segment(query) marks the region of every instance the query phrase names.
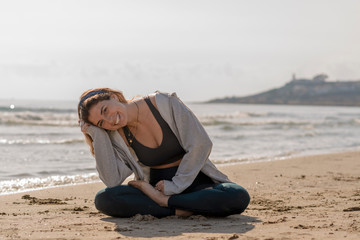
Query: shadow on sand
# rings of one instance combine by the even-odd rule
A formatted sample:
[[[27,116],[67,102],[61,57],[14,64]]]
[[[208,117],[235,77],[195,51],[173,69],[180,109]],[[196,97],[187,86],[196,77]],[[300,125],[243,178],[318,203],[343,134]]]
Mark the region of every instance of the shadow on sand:
[[[102,218],[101,220],[116,224],[115,231],[122,235],[132,237],[144,237],[148,238],[159,237],[165,237],[178,236],[187,233],[211,233],[242,234],[252,230],[255,226],[251,223],[260,222],[257,218],[243,215],[233,215],[225,218],[207,218],[200,216],[193,216],[188,218],[168,217],[159,219],[155,218],[139,218],[141,219],[133,218],[111,218],[113,217]]]

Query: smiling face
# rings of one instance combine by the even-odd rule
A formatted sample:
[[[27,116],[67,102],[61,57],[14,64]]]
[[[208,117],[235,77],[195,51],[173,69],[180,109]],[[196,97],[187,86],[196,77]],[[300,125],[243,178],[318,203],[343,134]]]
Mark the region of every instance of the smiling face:
[[[126,107],[124,103],[119,102],[115,95],[108,100],[104,100],[97,103],[92,106],[89,111],[89,115],[88,120],[94,125],[104,129],[111,130],[116,130],[123,127],[127,125],[128,116]]]

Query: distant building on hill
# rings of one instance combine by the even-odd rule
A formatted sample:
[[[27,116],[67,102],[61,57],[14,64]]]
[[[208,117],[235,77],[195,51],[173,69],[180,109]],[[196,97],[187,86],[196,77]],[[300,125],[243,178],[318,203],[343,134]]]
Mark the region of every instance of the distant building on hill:
[[[318,83],[321,83],[326,82],[327,78],[328,80],[328,75],[324,74],[320,74],[316,75],[311,79],[304,79],[306,78],[297,79],[295,73],[292,76],[292,80],[289,82],[299,82],[310,81]]]
[[[313,81],[318,83],[325,82],[328,77],[328,75],[324,74],[320,74],[318,75],[317,75],[312,79]]]

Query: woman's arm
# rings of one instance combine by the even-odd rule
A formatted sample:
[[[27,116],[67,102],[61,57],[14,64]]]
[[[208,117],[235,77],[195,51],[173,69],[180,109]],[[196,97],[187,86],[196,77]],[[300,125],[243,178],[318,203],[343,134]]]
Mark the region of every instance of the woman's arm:
[[[212,148],[212,143],[207,133],[199,121],[193,113],[181,100],[177,98],[176,94],[172,94],[170,98],[170,109],[175,126],[176,135],[178,136],[180,143],[186,152],[179,166],[176,174],[171,181],[164,180],[164,193],[167,195],[171,195],[180,193],[192,184],[192,183],[208,159]]]
[[[132,170],[120,159],[115,155],[113,147],[108,133],[104,130],[95,126],[90,125],[85,133],[89,134],[93,141],[94,153],[96,161],[96,167],[100,178],[104,183],[108,187],[112,187],[116,186],[121,185],[126,178],[132,174]]]

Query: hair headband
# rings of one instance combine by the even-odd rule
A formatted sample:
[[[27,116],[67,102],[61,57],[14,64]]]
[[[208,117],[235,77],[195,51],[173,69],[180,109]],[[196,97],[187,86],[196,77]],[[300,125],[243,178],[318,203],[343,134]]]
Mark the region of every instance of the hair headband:
[[[99,90],[97,91],[92,91],[88,93],[84,96],[81,99],[78,105],[78,110],[80,110],[80,108],[83,102],[89,98],[98,94],[105,93],[107,93],[107,91]]]

